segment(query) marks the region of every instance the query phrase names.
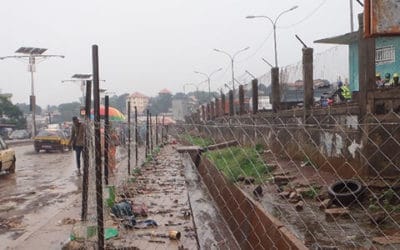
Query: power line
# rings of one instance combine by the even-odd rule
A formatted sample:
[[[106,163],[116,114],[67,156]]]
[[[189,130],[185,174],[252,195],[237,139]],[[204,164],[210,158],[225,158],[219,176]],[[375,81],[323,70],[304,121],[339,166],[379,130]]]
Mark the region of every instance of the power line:
[[[299,24],[300,24],[313,16],[326,2],[327,4],[327,0],[323,0],[318,6],[302,19],[299,21],[290,25],[286,26],[279,26],[278,28],[282,29],[286,29],[291,28]]]
[[[264,46],[270,37],[272,33],[272,30],[271,30],[263,41],[259,47],[257,47],[257,48],[254,53],[253,53],[247,57],[237,62],[240,63],[246,61],[252,58],[258,54],[258,53]]]

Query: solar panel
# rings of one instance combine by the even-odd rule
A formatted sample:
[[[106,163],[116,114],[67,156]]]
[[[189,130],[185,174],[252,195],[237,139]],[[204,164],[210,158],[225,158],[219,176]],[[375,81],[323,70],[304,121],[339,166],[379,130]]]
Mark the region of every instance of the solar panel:
[[[93,74],[75,74],[71,77],[73,78],[80,79],[90,79],[92,75]]]
[[[43,48],[26,47],[22,47],[18,49],[15,53],[32,54],[38,55],[42,54],[46,51],[48,50]]]

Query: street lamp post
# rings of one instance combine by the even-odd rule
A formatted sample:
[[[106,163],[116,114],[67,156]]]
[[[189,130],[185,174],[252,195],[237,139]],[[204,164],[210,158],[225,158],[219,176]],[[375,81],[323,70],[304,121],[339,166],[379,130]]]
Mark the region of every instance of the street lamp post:
[[[203,73],[204,72],[194,71],[194,73],[199,74],[206,76],[208,84],[208,90],[209,96],[209,100],[211,100],[211,91],[210,89],[211,81],[210,79],[212,75],[222,70],[222,68],[220,68],[216,70],[209,74]]]
[[[199,88],[200,84],[204,83],[206,81],[203,81],[197,84],[189,83],[184,84],[183,87],[184,94],[186,95],[185,87],[189,85],[194,86],[196,90],[196,98],[198,99],[198,103],[200,103],[199,96]]]
[[[76,82],[81,84],[81,90],[82,94],[81,101],[81,106],[83,107],[85,103],[85,86],[89,80],[90,83],[92,80],[92,74],[74,74],[71,78],[73,79],[64,80],[60,81],[63,83],[70,82]],[[105,82],[105,80],[100,80],[101,82]]]
[[[233,99],[235,99],[235,86],[234,69],[234,60],[236,56],[240,53],[249,49],[251,47],[247,47],[238,51],[232,55],[222,50],[218,49],[214,49],[214,51],[219,52],[228,56],[231,60],[231,65],[232,81],[233,95]]]
[[[298,6],[293,6],[293,7],[280,13],[275,20],[272,20],[270,17],[266,16],[247,16],[246,18],[250,19],[255,18],[264,18],[268,19],[271,23],[273,27],[274,37],[274,45],[275,63],[275,67],[278,67],[278,63],[277,46],[276,28],[276,26],[277,22],[282,15],[293,10],[298,8]]]
[[[36,123],[35,119],[36,107],[36,101],[34,91],[34,73],[36,70],[36,64],[37,60],[35,59],[40,59],[45,60],[52,57],[57,57],[64,58],[64,56],[62,55],[43,55],[43,53],[48,50],[43,48],[26,47],[22,47],[15,51],[15,53],[23,54],[24,55],[20,55],[8,56],[0,57],[0,61],[1,60],[9,58],[24,59],[28,59],[28,66],[29,64],[28,71],[30,72],[31,76],[31,90],[30,103],[32,114],[32,137],[36,136]]]

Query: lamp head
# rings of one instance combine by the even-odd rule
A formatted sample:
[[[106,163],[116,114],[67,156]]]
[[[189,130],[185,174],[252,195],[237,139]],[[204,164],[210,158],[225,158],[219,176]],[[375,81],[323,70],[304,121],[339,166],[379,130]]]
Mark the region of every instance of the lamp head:
[[[298,8],[298,6],[297,5],[293,6],[293,7],[289,9],[291,11]]]
[[[257,16],[251,15],[245,17],[248,19],[252,19],[256,17]]]

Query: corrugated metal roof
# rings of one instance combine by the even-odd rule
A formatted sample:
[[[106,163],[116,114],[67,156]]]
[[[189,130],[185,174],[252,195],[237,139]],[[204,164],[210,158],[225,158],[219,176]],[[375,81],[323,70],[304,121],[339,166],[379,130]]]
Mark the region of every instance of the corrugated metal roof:
[[[348,45],[354,43],[356,43],[358,40],[358,32],[352,32],[350,33],[346,33],[346,34],[328,38],[326,38],[314,41],[314,43],[320,43],[333,44],[337,44]]]

